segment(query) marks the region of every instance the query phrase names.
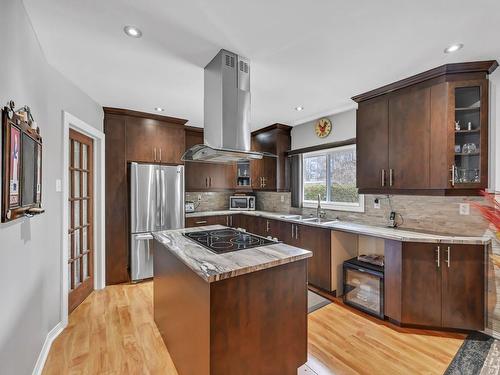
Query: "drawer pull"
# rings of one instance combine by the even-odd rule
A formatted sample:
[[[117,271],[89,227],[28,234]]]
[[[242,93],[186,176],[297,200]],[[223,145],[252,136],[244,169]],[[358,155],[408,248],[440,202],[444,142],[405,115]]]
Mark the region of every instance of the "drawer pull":
[[[196,224],[205,224],[208,222],[205,220],[203,221],[198,221],[194,223]]]

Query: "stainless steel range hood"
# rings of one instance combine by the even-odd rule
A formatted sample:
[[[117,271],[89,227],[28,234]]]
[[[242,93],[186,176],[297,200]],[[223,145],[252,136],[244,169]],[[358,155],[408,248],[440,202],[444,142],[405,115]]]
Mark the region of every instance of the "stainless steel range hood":
[[[251,151],[250,110],[250,67],[249,60],[226,50],[221,50],[204,69],[204,144],[194,146],[187,150],[181,158],[185,161],[197,161],[204,162],[225,163],[262,158],[265,154]],[[269,153],[264,156],[275,156]]]

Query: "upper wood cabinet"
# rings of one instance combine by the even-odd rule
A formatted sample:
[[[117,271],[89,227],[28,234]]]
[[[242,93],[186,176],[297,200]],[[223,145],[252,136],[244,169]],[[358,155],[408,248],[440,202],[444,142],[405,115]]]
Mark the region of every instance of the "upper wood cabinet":
[[[172,123],[149,118],[133,117],[127,115],[126,124],[127,143],[126,152],[128,161],[173,164],[182,164],[181,157],[184,152],[184,135],[185,137],[184,125],[177,123]]]
[[[194,192],[199,191],[221,191],[234,189],[236,186],[236,164],[221,164],[201,162],[185,162],[185,187],[186,191]],[[203,129],[199,128],[185,127],[185,150],[197,144],[203,144]]]
[[[386,174],[389,168],[389,146],[388,96],[383,96],[359,103],[357,114],[356,128],[357,158],[357,184],[360,189],[378,189],[385,186],[386,182]]]
[[[184,151],[184,124],[186,120],[115,108],[104,108],[104,125],[106,153],[105,157],[106,169],[105,183],[106,189],[106,234],[106,284],[115,284],[129,281],[128,267],[129,257],[128,249],[129,241],[128,209],[129,205],[127,169],[128,162],[133,161],[150,163],[181,164],[181,157]]]
[[[454,195],[476,194],[487,186],[488,152],[488,75],[498,67],[496,60],[470,63],[448,64],[352,98],[358,103],[357,120],[357,182],[360,193],[372,193]]]
[[[260,160],[254,160],[250,162],[251,178],[251,185],[253,190],[280,191],[289,191],[289,179],[287,174],[288,168],[288,159],[285,153],[291,148],[291,142],[290,135],[291,127],[283,124],[275,124],[256,131],[252,133],[252,151],[271,153],[277,157],[269,157],[265,156]]]

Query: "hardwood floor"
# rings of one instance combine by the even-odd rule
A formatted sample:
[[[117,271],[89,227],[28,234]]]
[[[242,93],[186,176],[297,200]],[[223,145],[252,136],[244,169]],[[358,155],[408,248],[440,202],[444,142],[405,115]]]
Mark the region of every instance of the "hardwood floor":
[[[153,320],[152,297],[152,282],[137,284],[126,284],[110,286],[101,291],[94,291],[69,317],[69,325],[53,343],[43,373],[44,375],[63,374],[138,374],[157,374],[178,375]],[[466,335],[409,329],[402,329],[366,316],[336,302],[309,314],[309,353],[307,366],[301,370],[301,374],[321,375],[327,374],[442,374],[460,346]]]

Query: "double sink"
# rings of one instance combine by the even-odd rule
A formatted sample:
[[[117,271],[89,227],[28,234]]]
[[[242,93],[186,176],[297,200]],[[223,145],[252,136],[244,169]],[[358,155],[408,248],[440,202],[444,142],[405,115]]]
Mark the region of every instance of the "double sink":
[[[317,217],[305,217],[301,215],[283,215],[279,217],[282,219],[300,222],[306,223],[310,223],[326,225],[332,224],[338,222],[338,220],[335,220]]]

